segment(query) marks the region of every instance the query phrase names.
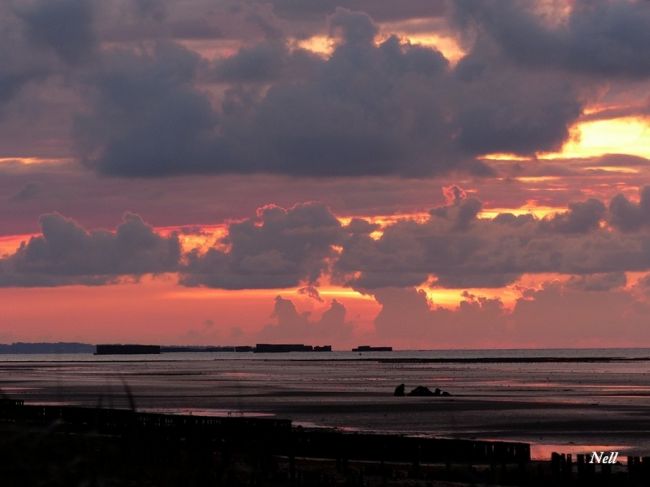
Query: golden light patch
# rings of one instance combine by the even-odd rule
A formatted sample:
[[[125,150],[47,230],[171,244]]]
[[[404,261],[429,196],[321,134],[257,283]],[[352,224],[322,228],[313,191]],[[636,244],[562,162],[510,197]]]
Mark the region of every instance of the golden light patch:
[[[637,174],[641,171],[635,168],[618,166],[590,166],[584,168],[587,170],[601,171],[609,173],[630,174]]]
[[[537,16],[541,18],[549,27],[557,28],[567,22],[573,8],[573,2],[565,0],[539,0],[536,2],[531,2],[531,7]]]
[[[229,57],[235,55],[241,47],[241,42],[233,39],[210,39],[206,40],[200,39],[183,39],[176,41],[187,49],[195,52],[203,58],[211,60]]]
[[[516,208],[509,208],[505,207],[499,208],[491,208],[482,210],[477,217],[484,219],[491,219],[502,213],[510,213],[517,216],[530,214],[539,219],[552,215],[566,211],[566,207],[555,207],[542,205],[538,205],[535,201],[529,200],[526,204]]]
[[[482,160],[491,161],[510,161],[515,162],[528,161],[532,160],[530,157],[522,156],[510,153],[491,153],[478,156],[478,159]]]
[[[379,225],[382,228],[386,227],[398,222],[407,220],[414,221],[421,223],[429,219],[429,213],[425,212],[415,212],[413,213],[402,213],[387,215],[368,215],[352,217],[344,216],[337,218],[342,225],[348,225],[353,218],[357,218],[362,219],[370,223]]]
[[[368,300],[373,301],[374,299],[372,296],[363,294],[349,288],[330,286],[332,287],[319,288],[319,294],[323,297],[336,299],[337,298],[355,299]]]
[[[421,288],[434,305],[451,309],[455,309],[459,307],[461,302],[471,300],[471,295],[477,298],[498,299],[503,303],[505,308],[511,309],[521,296],[521,291],[517,288],[513,286],[495,289],[487,288],[456,289],[430,288]]]
[[[22,242],[28,242],[30,238],[38,234],[21,234],[23,235],[18,235],[0,236],[0,257],[12,254],[19,248]]]
[[[434,48],[440,51],[448,61],[455,65],[466,53],[458,43],[456,39],[452,37],[439,35],[432,33],[420,34],[409,34],[404,37],[412,44],[421,45],[430,48]]]
[[[650,158],[650,128],[647,121],[636,117],[626,117],[614,119],[591,121],[579,123],[572,129],[573,137],[564,146],[562,150],[558,153],[540,155],[540,158],[548,159],[565,158],[581,158],[599,156],[603,154],[627,154]]]
[[[197,225],[192,229],[192,225],[159,227],[155,228],[156,233],[164,237],[169,237],[173,232],[178,232],[181,245],[183,251],[188,251],[194,249],[198,249],[203,252],[207,250],[211,247],[221,248],[218,243],[223,238],[227,236],[228,230],[226,223],[218,225]]]
[[[516,180],[524,183],[536,183],[551,182],[564,179],[558,176],[524,176],[520,177],[517,177]]]
[[[579,122],[571,130],[571,137],[559,152],[538,153],[533,157],[521,156],[509,153],[493,153],[481,155],[479,159],[489,161],[506,161],[518,162],[540,160],[547,160],[597,157],[606,154],[626,154],[650,158],[650,126],[647,119],[636,117],[624,117],[611,119]],[[631,169],[623,169],[618,168],[609,168],[612,172],[635,171]],[[594,169],[606,170],[600,166]],[[592,113],[600,111],[592,108]]]
[[[0,157],[0,164],[15,164],[17,163],[26,165],[49,164],[61,164],[66,163],[72,160],[68,158],[53,158],[31,157]]]
[[[292,40],[291,44],[296,47],[307,50],[322,56],[328,57],[333,53],[335,46],[334,40],[330,37],[325,35],[317,35],[304,39],[296,39]]]
[[[466,53],[456,37],[448,34],[442,24],[430,18],[414,18],[405,20],[385,23],[381,26],[382,36],[381,42],[392,35],[398,36],[401,40],[409,43],[439,50],[452,64],[457,63]]]

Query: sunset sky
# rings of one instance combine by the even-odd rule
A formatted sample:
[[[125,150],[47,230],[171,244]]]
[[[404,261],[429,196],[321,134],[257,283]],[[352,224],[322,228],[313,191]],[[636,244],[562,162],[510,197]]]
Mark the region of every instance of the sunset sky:
[[[10,0],[0,3],[0,342],[30,341],[139,342],[170,344],[247,344],[259,342],[303,342],[345,348],[363,343],[409,348],[469,348],[650,346],[650,2],[643,0],[456,0]]]

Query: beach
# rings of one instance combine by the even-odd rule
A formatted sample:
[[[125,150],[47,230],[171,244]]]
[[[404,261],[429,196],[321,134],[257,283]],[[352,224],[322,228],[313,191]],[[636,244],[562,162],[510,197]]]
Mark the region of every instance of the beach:
[[[130,396],[139,411],[216,416],[283,417],[307,428],[331,427],[346,431],[394,433],[439,437],[530,442],[533,459],[548,459],[552,451],[577,454],[598,450],[619,450],[622,455],[650,455],[650,349],[582,350],[421,351],[359,354],[350,352],[267,354],[231,353],[176,353],[146,356],[94,356],[89,354],[0,356],[0,387],[4,394],[33,404],[102,407],[130,407]],[[393,389],[402,382],[409,390],[419,385],[450,391],[451,397],[393,397]]]

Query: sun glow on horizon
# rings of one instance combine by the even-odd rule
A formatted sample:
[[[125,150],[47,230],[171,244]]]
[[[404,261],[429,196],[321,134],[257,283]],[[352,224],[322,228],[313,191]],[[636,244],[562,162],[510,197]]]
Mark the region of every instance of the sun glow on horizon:
[[[536,218],[540,219],[559,213],[567,211],[567,209],[563,207],[557,207],[541,205],[537,204],[535,201],[529,200],[522,206],[515,208],[486,208],[479,213],[479,218],[492,219],[500,214],[509,213],[518,216],[529,214],[533,215]]]
[[[40,165],[38,164],[61,165],[68,163],[73,162],[73,159],[69,158],[50,158],[34,156],[28,156],[24,157],[20,156],[14,157],[0,157],[0,165],[5,164]]]
[[[602,156],[606,154],[624,154],[642,157],[650,159],[650,125],[647,120],[639,117],[622,117],[610,119],[578,122],[571,130],[572,135],[559,152],[538,153],[531,157],[508,153],[492,153],[479,156],[480,160],[523,162],[538,160],[583,159]],[[621,171],[624,169],[616,168]]]
[[[569,140],[558,154],[548,154],[541,157],[549,159],[579,157],[591,157],[606,154],[625,154],[634,155],[650,159],[650,127],[645,119],[634,117],[624,117],[612,119],[581,122],[574,127],[574,136]]]

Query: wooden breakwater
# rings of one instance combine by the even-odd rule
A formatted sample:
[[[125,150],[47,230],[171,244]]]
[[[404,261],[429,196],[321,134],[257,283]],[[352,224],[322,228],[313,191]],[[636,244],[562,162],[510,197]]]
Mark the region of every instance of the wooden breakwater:
[[[577,454],[574,459],[573,455],[553,452],[551,456],[551,476],[555,485],[606,486],[650,486],[650,456],[628,456],[626,465],[618,461],[612,464],[607,462],[601,463],[591,461],[591,455],[585,454]]]
[[[515,464],[522,465],[530,462],[530,446],[524,443],[482,441],[439,438],[424,438],[391,434],[344,433],[328,430],[310,430],[304,431],[293,429],[290,446],[297,456],[317,458],[333,458],[349,460],[419,464],[437,463],[478,464]]]
[[[0,400],[0,421],[45,426],[55,424],[66,430],[74,432],[93,431],[103,434],[122,435],[152,435],[172,438],[198,437],[240,445],[265,443],[264,448],[269,454],[296,457],[333,459],[340,461],[402,462],[412,464],[441,463],[472,464],[527,464],[530,460],[530,446],[524,443],[483,441],[413,437],[395,434],[355,433],[324,429],[307,429],[293,426],[291,420],[271,418],[255,418],[231,416],[219,417],[149,413],[123,409],[90,408],[73,406],[27,405],[19,400]]]

